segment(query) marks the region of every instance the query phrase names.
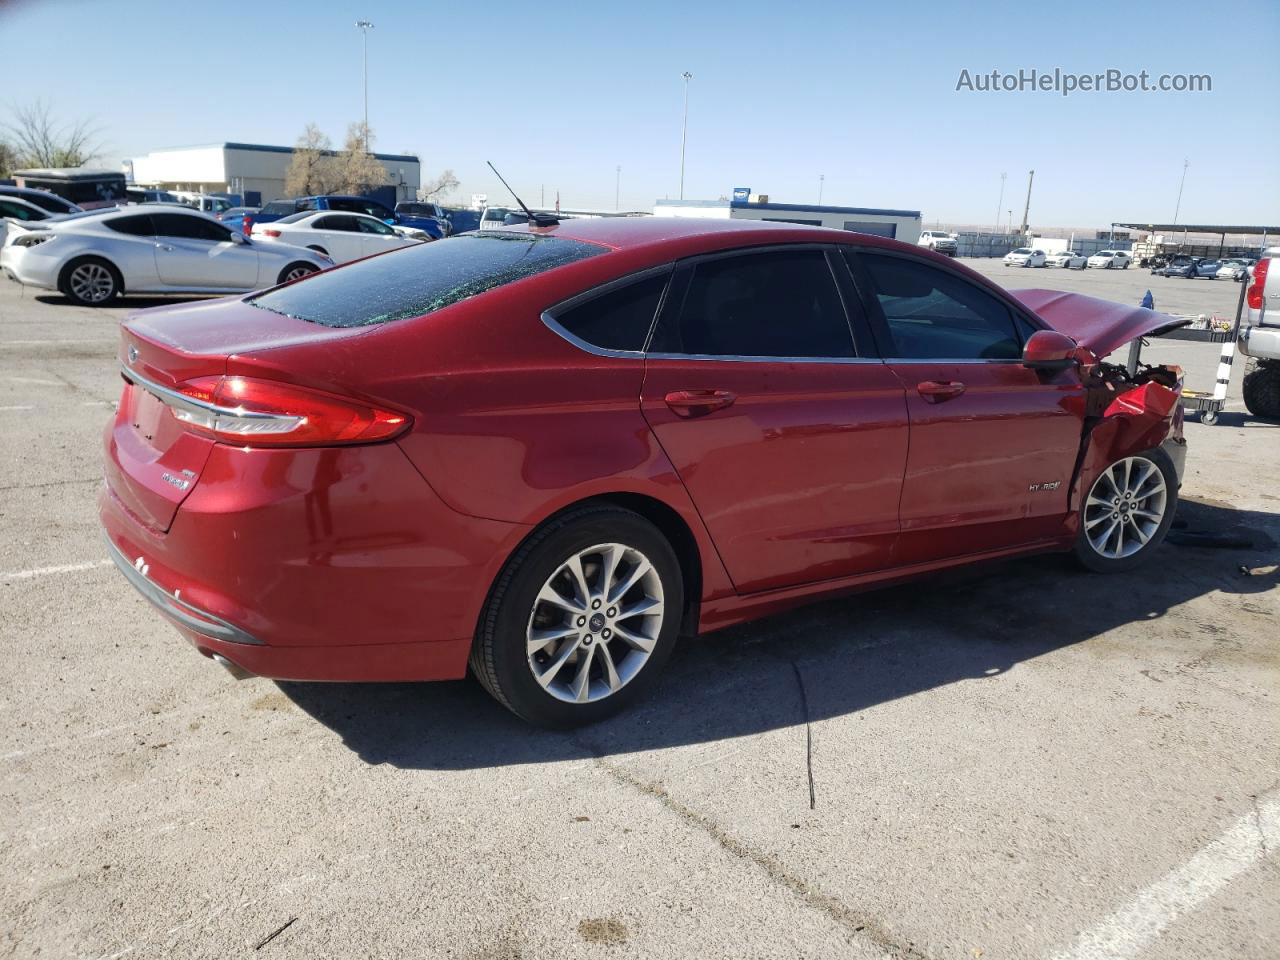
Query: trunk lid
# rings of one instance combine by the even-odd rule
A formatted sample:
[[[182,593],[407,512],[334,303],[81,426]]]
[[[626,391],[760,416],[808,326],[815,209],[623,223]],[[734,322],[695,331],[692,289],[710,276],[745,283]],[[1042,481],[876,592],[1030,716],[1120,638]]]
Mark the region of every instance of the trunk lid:
[[[194,489],[216,441],[193,432],[173,415],[174,394],[187,380],[225,374],[234,356],[361,333],[365,328],[343,329],[328,328],[250,306],[237,297],[219,300],[155,308],[137,313],[124,322],[118,359],[125,384],[116,416],[108,429],[104,475],[113,494],[144,525],[156,532],[167,532],[180,505]]]
[[[1103,357],[1136,338],[1148,335],[1160,335],[1191,323],[1190,318],[1180,318],[1140,307],[1135,307],[1082,294],[1040,289],[1009,290],[1011,295],[1039,316],[1048,326],[1069,336],[1098,356]]]

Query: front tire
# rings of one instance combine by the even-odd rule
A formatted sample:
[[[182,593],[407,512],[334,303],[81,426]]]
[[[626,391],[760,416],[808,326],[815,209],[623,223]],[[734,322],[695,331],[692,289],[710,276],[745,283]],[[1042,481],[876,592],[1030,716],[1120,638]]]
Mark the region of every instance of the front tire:
[[[1095,480],[1081,509],[1080,526],[1073,552],[1079,562],[1092,571],[1102,573],[1122,572],[1143,564],[1164,539],[1176,511],[1178,479],[1172,459],[1160,448],[1153,448],[1113,462]]]
[[[580,508],[548,522],[517,550],[492,588],[472,649],[470,667],[484,687],[502,704],[526,721],[545,727],[564,728],[596,722],[617,712],[653,684],[674,647],[684,606],[682,569],[670,543],[649,521],[630,511],[604,505]]]
[[[299,261],[288,265],[280,272],[277,280],[277,284],[282,284],[301,279],[319,271],[313,264]]]
[[[60,275],[58,286],[60,291],[77,305],[98,307],[107,305],[119,295],[123,288],[123,280],[115,266],[107,261],[97,257],[81,257],[67,264]]]

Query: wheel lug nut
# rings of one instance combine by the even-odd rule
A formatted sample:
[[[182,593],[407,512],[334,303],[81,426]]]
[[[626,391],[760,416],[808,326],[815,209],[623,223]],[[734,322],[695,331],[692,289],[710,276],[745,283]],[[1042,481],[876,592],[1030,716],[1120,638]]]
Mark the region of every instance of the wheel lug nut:
[[[610,629],[607,628],[602,631],[602,639],[606,640],[611,639],[612,633]]]
[[[607,610],[607,616],[612,617],[610,618],[617,616],[617,609],[612,607]]]
[[[580,616],[577,620],[577,626],[581,627],[586,625],[586,620],[585,616]]]
[[[584,645],[591,645],[593,641],[593,636],[589,634],[584,637],[582,641]]]
[[[592,602],[592,609],[599,609],[601,606],[601,601],[597,599]]]

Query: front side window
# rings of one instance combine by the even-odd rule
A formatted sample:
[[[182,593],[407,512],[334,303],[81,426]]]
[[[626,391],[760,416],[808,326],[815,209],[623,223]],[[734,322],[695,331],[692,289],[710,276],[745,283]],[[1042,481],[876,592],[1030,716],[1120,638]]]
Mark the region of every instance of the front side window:
[[[649,349],[651,353],[772,358],[847,358],[855,355],[847,317],[824,252],[818,248],[750,253],[696,263],[677,319],[664,312],[664,321]]]
[[[659,275],[646,278],[609,291],[570,308],[555,311],[554,320],[569,333],[590,345],[609,350],[637,352],[643,349],[669,276],[667,271]]]
[[[855,255],[870,276],[874,293],[884,314],[893,343],[893,354],[896,358],[935,360],[977,360],[1016,359],[1021,356],[1021,344],[1011,310],[997,298],[964,279],[924,263],[905,258],[864,253]]]
[[[404,248],[386,256],[372,257],[332,271],[324,271],[297,282],[262,293],[246,301],[260,308],[331,327],[364,326],[424,315],[508,284],[605,252],[607,248],[565,238],[533,236],[527,234],[487,231]]]

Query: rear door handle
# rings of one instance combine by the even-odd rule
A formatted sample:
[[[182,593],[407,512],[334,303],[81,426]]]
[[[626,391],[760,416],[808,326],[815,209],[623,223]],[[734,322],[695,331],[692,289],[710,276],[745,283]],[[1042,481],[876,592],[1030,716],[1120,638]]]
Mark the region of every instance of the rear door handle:
[[[920,382],[917,386],[917,390],[920,396],[929,403],[940,403],[959,396],[964,393],[966,388],[964,383],[955,381],[946,381],[931,380]]]
[[[730,406],[736,399],[736,395],[726,390],[713,389],[709,390],[681,390],[668,393],[664,399],[669,408],[679,416],[689,418],[705,415]]]

